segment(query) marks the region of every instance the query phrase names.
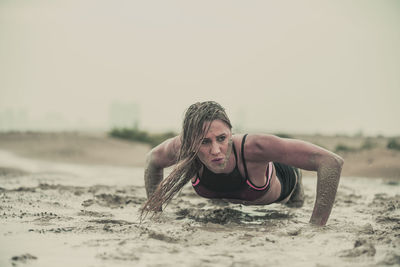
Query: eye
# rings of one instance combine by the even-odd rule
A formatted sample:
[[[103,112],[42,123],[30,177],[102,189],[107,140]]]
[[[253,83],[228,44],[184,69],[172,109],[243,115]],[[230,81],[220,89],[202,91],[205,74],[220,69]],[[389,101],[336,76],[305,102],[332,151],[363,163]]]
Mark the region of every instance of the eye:
[[[217,136],[217,141],[222,142],[226,139],[226,136],[219,136],[218,138]]]
[[[205,145],[203,144],[207,144],[211,141],[208,139],[203,139],[201,143],[201,144]]]

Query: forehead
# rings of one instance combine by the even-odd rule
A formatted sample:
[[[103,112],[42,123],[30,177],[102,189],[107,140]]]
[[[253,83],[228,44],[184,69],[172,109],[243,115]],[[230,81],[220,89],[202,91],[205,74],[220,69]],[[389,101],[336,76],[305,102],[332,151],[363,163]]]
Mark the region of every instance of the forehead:
[[[209,127],[209,129],[207,133],[206,131],[205,137],[217,136],[226,133],[224,134],[228,134],[230,133],[230,129],[226,123],[221,120],[216,120],[209,122],[205,122],[203,126],[205,130],[206,129]]]

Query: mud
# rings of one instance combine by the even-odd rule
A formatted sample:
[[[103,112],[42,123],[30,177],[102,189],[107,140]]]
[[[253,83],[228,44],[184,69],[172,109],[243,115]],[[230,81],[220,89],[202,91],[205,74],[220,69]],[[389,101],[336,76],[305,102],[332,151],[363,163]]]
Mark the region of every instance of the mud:
[[[50,161],[35,168],[34,163],[21,158],[21,166],[31,166],[25,170],[17,165],[2,167],[0,173],[0,266],[249,266],[395,266],[400,266],[400,186],[397,180],[388,180],[342,177],[332,214],[325,228],[308,224],[312,212],[316,189],[316,178],[312,176],[303,177],[306,198],[303,208],[295,208],[277,204],[266,206],[245,206],[214,200],[209,200],[198,197],[189,185],[167,206],[163,213],[140,222],[139,210],[145,199],[145,192],[143,184],[143,170],[109,167],[101,167],[101,171],[95,166],[54,165]]]

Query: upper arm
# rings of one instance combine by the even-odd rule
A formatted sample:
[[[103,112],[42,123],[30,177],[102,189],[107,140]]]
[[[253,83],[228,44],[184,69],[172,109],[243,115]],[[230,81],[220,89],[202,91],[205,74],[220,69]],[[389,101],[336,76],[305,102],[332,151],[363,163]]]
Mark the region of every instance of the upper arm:
[[[151,150],[148,155],[148,160],[155,166],[159,168],[165,168],[170,166],[176,163],[179,150],[181,145],[180,136],[177,136],[172,138],[168,139]]]
[[[307,170],[317,171],[320,166],[325,163],[342,165],[343,161],[339,156],[325,149],[305,141],[293,139],[282,138],[272,135],[249,135],[249,137],[246,141],[246,147],[249,153],[246,150],[246,158],[257,161],[273,161],[282,163]]]

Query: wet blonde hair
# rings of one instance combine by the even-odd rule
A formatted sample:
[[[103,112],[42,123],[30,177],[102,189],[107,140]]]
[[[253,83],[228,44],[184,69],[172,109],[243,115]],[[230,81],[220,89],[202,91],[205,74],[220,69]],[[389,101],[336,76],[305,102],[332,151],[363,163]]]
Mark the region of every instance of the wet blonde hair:
[[[146,216],[148,212],[161,211],[163,206],[168,204],[175,194],[180,191],[183,187],[201,168],[201,163],[197,155],[204,137],[209,130],[210,124],[206,128],[204,123],[213,121],[218,119],[222,121],[231,129],[233,129],[231,123],[223,107],[219,104],[213,101],[208,101],[204,102],[198,102],[190,106],[186,111],[183,122],[181,136],[181,145],[178,156],[177,162],[173,170],[159,185],[156,190],[143,205],[141,215],[142,218]]]

